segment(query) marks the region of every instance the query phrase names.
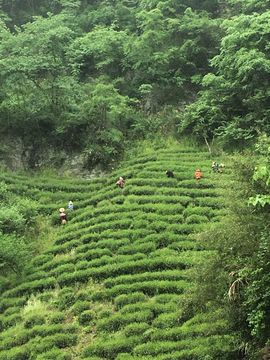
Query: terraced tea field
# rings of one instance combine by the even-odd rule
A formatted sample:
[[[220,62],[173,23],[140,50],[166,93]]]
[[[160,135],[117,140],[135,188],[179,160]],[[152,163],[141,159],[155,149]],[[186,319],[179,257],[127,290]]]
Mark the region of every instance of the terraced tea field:
[[[34,258],[27,271],[26,280],[1,295],[0,310],[0,360],[47,360],[51,359],[126,360],[182,360],[193,359],[208,360],[219,359],[231,350],[233,338],[229,333],[222,309],[190,315],[184,314],[181,305],[188,295],[193,283],[192,267],[212,256],[212,251],[206,249],[197,235],[211,223],[226,215],[226,208],[223,195],[224,188],[230,185],[230,170],[228,165],[224,174],[212,174],[209,154],[190,149],[167,149],[150,156],[145,156],[125,163],[119,171],[106,178],[91,180],[64,180],[49,178],[1,175],[0,180],[6,182],[10,190],[38,201],[41,214],[57,214],[57,209],[72,199],[76,208],[67,225],[59,228],[57,239],[53,245],[42,254]],[[126,176],[126,187],[122,190],[116,187],[115,182],[119,175]],[[196,167],[202,168],[204,177],[199,183],[192,178]],[[174,169],[175,178],[167,178],[164,172],[168,169]]]

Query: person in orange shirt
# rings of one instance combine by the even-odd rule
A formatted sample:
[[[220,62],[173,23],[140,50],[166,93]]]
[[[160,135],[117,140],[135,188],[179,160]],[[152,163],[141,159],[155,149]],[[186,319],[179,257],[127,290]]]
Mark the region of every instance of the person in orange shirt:
[[[202,173],[200,169],[197,169],[194,174],[195,179],[199,181],[202,177]]]

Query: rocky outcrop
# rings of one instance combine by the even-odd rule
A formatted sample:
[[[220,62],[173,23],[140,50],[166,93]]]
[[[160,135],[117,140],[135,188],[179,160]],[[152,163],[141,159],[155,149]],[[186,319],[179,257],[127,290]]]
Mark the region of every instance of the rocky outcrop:
[[[83,153],[68,152],[62,149],[55,148],[51,145],[45,143],[43,144],[38,143],[36,144],[25,144],[20,137],[10,136],[3,136],[0,140],[0,166],[13,170],[27,170],[31,169],[33,170],[54,169],[61,174],[62,173],[69,175],[80,176],[90,178],[103,175],[103,171],[97,168],[93,169],[87,168],[86,164],[88,164],[86,157]]]

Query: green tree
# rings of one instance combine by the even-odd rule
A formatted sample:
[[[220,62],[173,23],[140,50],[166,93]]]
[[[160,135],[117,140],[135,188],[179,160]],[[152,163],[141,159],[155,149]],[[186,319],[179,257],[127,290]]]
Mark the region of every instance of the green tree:
[[[125,31],[117,31],[112,28],[107,28],[103,26],[97,26],[90,32],[81,37],[77,38],[72,44],[69,50],[70,61],[73,67],[75,74],[78,74],[81,79],[85,79],[99,76],[105,74],[113,78],[121,77],[123,73],[124,45],[128,37]]]
[[[92,166],[100,163],[104,165],[108,164],[116,160],[121,155],[124,148],[124,137],[129,129],[135,115],[130,103],[130,99],[126,96],[121,95],[113,85],[106,83],[103,79],[99,79],[95,84],[85,84],[83,93],[84,99],[81,104],[78,117],[79,121],[77,125],[82,131],[82,136],[77,140],[82,143],[85,148],[84,152],[87,157],[87,165]],[[73,129],[74,121],[73,120],[62,130],[69,134]]]
[[[268,134],[270,133],[268,91],[268,79],[270,71],[270,55],[268,46],[269,26],[269,11],[262,14],[244,15],[223,22],[223,28],[227,31],[221,45],[220,54],[213,58],[211,62],[216,70],[216,74],[207,74],[202,83],[203,89],[197,102],[189,106],[181,124],[182,129],[198,132],[203,127],[210,138],[217,134],[227,143],[242,143],[258,135],[259,132],[264,131]]]
[[[65,15],[50,16],[46,19],[36,18],[34,22],[25,25],[14,34],[2,26],[1,34],[0,57],[1,98],[0,109],[1,133],[11,132],[16,133],[32,146],[36,145],[38,147],[42,139],[54,138],[54,132],[56,125],[72,107],[76,91],[76,82],[70,73],[65,52],[74,35],[73,31],[67,26],[67,19]]]
[[[16,273],[20,273],[29,259],[30,254],[26,245],[23,239],[15,236],[14,234],[5,235],[0,232],[0,275],[7,275],[11,271]]]

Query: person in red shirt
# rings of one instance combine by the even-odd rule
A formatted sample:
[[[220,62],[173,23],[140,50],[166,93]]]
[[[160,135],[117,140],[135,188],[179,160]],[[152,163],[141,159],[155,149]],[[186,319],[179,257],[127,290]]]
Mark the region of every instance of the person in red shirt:
[[[199,181],[202,177],[202,173],[200,169],[197,169],[194,174],[195,179]]]

